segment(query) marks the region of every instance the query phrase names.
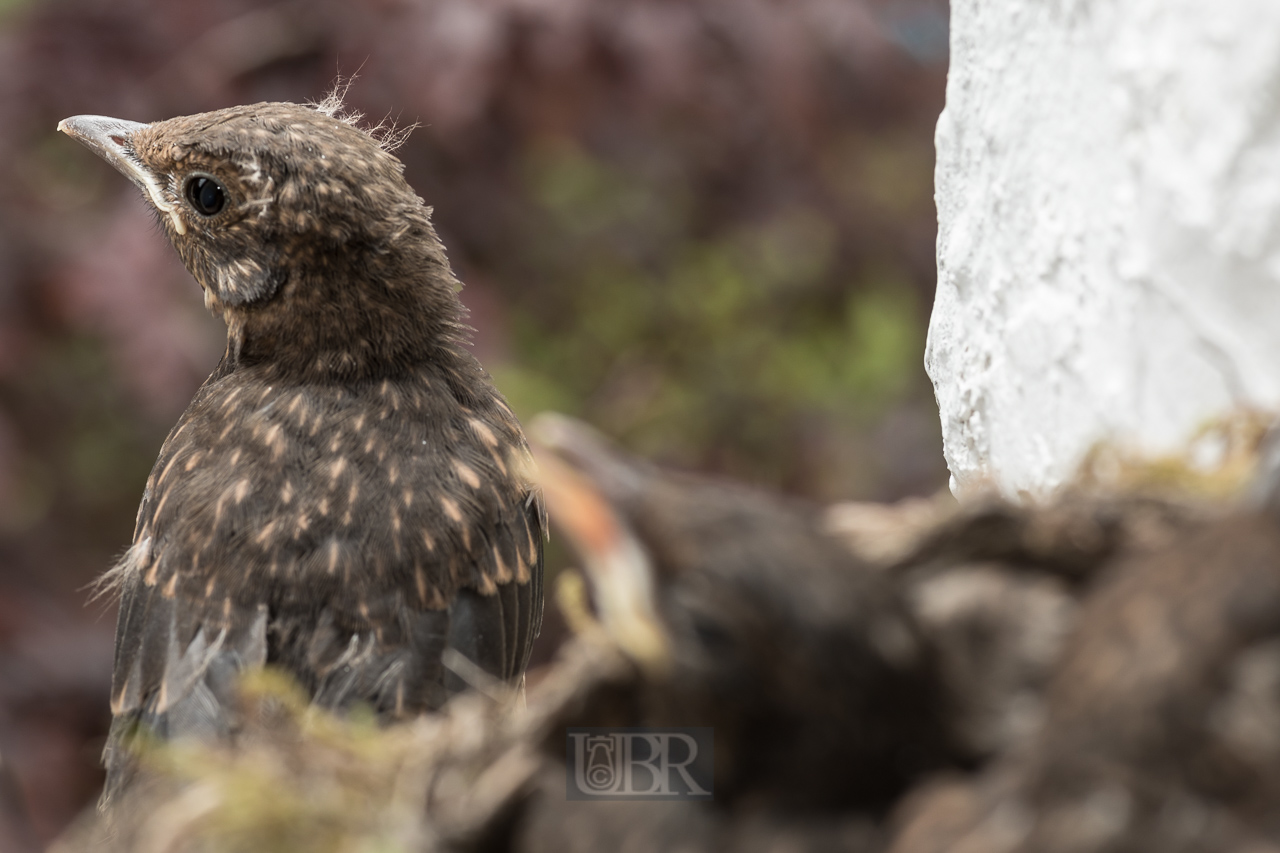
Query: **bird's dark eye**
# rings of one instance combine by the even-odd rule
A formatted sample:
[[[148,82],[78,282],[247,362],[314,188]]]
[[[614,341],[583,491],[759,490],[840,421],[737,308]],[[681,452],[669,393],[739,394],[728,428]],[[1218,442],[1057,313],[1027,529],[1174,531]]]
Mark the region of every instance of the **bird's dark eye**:
[[[219,213],[226,204],[226,191],[214,178],[204,175],[192,175],[186,182],[185,193],[188,200],[198,213],[204,216],[211,217]]]

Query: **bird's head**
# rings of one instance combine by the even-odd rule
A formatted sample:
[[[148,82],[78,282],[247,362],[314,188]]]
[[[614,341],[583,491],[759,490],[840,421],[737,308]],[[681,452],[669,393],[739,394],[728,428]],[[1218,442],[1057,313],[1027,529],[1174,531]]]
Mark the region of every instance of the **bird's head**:
[[[457,285],[423,203],[402,177],[403,166],[374,135],[333,114],[333,110],[287,103],[262,103],[146,124],[98,116],[77,116],[63,120],[58,128],[93,150],[140,187],[184,263],[204,290],[206,304],[236,331],[257,332],[257,342],[289,343],[309,358],[366,360],[370,353],[353,352],[340,341],[363,340],[363,348],[380,348],[379,338],[392,349],[458,326]]]

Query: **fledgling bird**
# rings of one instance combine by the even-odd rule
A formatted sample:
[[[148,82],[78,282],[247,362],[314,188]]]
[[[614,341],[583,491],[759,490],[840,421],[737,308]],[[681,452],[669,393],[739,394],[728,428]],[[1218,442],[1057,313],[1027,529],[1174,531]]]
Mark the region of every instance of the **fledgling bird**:
[[[821,511],[809,504],[735,482],[667,471],[625,454],[586,425],[563,416],[543,414],[531,426],[551,515],[582,557],[602,626],[646,672],[624,702],[616,685],[568,725],[701,725],[715,728],[715,800],[722,809],[741,803],[785,811],[878,814],[919,776],[954,763],[958,756],[946,721],[949,710],[938,679],[936,651],[928,645],[893,578],[870,568],[823,528]],[[583,810],[601,816],[596,803],[566,804],[566,816]],[[583,849],[558,836],[539,849]],[[674,842],[665,839],[636,849],[664,849]],[[724,842],[715,849],[737,849],[741,845]]]
[[[336,97],[317,107],[268,102],[146,124],[95,116],[66,118],[58,128],[94,150],[142,189],[164,231],[228,328],[226,353],[168,436],[145,488],[132,546],[107,578],[120,589],[104,805],[132,773],[128,742],[140,728],[162,738],[229,739],[237,727],[233,686],[237,672],[271,663],[292,673],[320,706],[335,708],[366,701],[386,720],[434,709],[467,684],[456,672],[480,670],[513,683],[521,678],[541,620],[543,515],[520,425],[468,347],[458,286],[423,202],[402,177],[402,164],[371,134],[340,116]]]

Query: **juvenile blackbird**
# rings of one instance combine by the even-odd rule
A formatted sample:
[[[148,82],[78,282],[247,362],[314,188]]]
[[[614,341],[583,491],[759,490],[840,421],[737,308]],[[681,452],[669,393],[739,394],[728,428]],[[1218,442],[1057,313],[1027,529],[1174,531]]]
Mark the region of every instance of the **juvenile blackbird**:
[[[142,497],[132,546],[107,578],[120,590],[104,803],[131,774],[130,740],[139,729],[162,738],[228,739],[236,729],[234,682],[239,671],[268,664],[290,671],[322,707],[368,702],[387,720],[438,708],[477,668],[500,680],[519,681],[541,620],[543,515],[520,425],[468,347],[458,286],[423,202],[402,178],[402,164],[371,134],[342,118],[332,102],[317,107],[268,102],[146,124],[95,116],[69,117],[58,128],[94,150],[141,188],[163,229],[204,292],[206,306],[229,326],[226,353],[166,439]]]
[[[551,515],[582,556],[602,624],[630,656],[653,667],[624,711],[605,702],[569,725],[701,725],[715,728],[715,796],[717,807],[742,802],[784,810],[879,813],[918,776],[952,762],[954,755],[933,649],[928,646],[893,579],[863,563],[824,529],[818,507],[736,482],[667,471],[625,454],[583,423],[547,413],[532,424]],[[587,849],[557,842],[541,849]]]

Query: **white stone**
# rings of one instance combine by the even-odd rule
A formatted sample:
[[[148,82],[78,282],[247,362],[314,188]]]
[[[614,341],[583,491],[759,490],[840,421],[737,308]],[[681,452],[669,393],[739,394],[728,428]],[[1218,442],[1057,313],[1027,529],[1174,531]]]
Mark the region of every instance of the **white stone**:
[[[1264,0],[953,0],[948,101],[937,125],[938,286],[925,359],[937,395],[952,489],[959,496],[988,480],[1010,495],[1043,496],[1069,476],[1090,446],[1104,437],[1147,452],[1168,451],[1211,417],[1242,403],[1275,409],[1280,401],[1280,1]]]

